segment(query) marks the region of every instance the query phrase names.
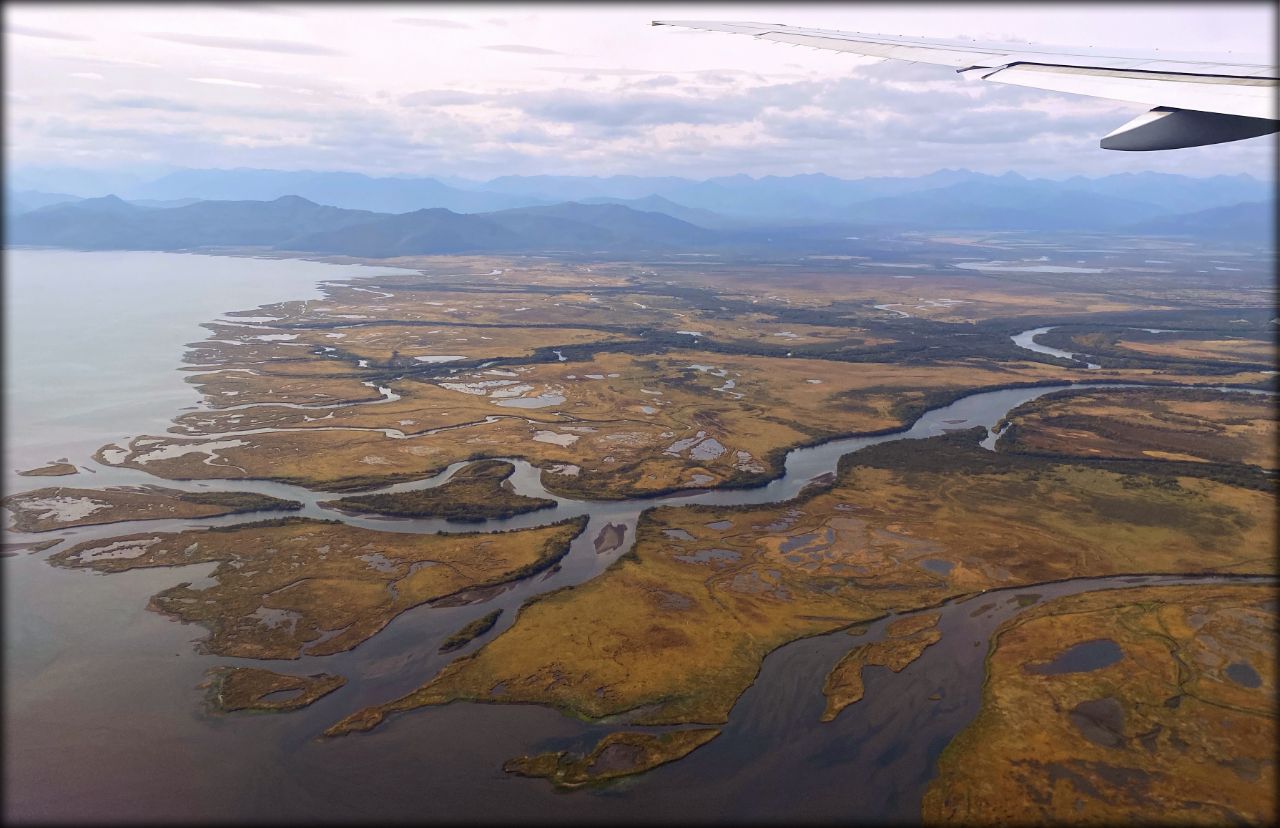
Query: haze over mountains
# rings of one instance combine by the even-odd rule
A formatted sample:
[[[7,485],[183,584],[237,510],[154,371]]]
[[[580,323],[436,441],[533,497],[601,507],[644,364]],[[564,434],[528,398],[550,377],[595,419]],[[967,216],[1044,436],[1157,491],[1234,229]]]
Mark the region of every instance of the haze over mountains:
[[[233,170],[183,170],[123,187],[119,193],[93,199],[91,189],[77,193],[24,190],[6,192],[6,226],[8,243],[100,249],[175,249],[250,246],[373,257],[443,252],[561,250],[590,252],[718,248],[774,238],[776,242],[822,239],[834,242],[860,230],[1001,230],[1144,233],[1263,243],[1269,242],[1274,211],[1273,184],[1246,175],[1197,178],[1151,172],[1054,181],[949,169],[914,178],[841,179],[819,174],[761,178],[739,175],[698,181],[673,177],[508,176],[485,182],[443,182],[430,178],[373,178],[358,173]],[[38,177],[17,175],[20,184],[38,182]]]

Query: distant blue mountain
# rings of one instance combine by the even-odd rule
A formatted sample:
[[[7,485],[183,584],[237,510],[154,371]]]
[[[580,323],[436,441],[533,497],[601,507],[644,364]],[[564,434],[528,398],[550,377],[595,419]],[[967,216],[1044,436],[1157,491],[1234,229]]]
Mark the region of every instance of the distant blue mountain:
[[[843,230],[860,227],[919,230],[1127,231],[1139,228],[1211,238],[1248,240],[1260,237],[1253,222],[1275,202],[1270,184],[1247,175],[1200,178],[1154,173],[1123,174],[1097,178],[1029,179],[1015,173],[993,176],[966,170],[941,170],[926,176],[844,179],[820,174],[779,177],[726,176],[699,181],[674,177],[511,176],[454,187],[429,178],[375,178],[353,173],[286,172],[266,170],[182,170],[138,186],[119,197],[77,199],[74,195],[11,193],[5,221],[11,243],[168,249],[203,246],[286,245],[298,250],[355,251],[364,256],[488,249],[634,250],[735,243],[749,245],[752,239],[843,239]],[[1178,216],[1205,213],[1198,220]]]
[[[1064,209],[1095,203],[1085,196],[1097,196],[1099,205],[1127,203],[1138,219],[1148,214],[1185,212],[1273,198],[1273,184],[1245,175],[1201,178],[1155,173],[1121,174],[1092,179],[1076,177],[1062,181],[1028,179],[1015,173],[993,176],[962,169],[948,169],[917,177],[875,177],[848,180],[822,174],[753,178],[742,174],[699,181],[681,178],[509,176],[474,185],[477,191],[493,190],[552,201],[569,199],[631,203],[647,197],[657,197],[680,207],[709,211],[725,218],[770,223],[799,223],[860,221],[876,212],[865,205],[879,200],[929,194],[916,203],[928,205],[934,198],[949,199],[998,191],[1009,208],[1035,202],[1048,209],[1047,197],[1057,198]],[[994,219],[1000,214],[999,205],[978,205]],[[653,209],[683,218],[673,207],[654,204]],[[962,205],[939,210],[959,215]],[[702,223],[713,226],[705,215]]]
[[[276,246],[303,233],[332,232],[352,224],[369,221],[380,214],[319,205],[293,195],[269,201],[202,201],[174,208],[149,208],[132,204],[113,195],[51,206],[11,218],[6,226],[8,243],[91,249],[142,249],[165,250],[216,247]]]
[[[659,213],[644,212],[613,204],[591,205],[573,203],[513,209],[480,214],[460,214],[439,207],[391,215],[326,206],[292,195],[268,201],[230,201],[208,200],[173,208],[146,208],[109,196],[52,206],[11,218],[6,227],[9,243],[87,249],[138,249],[175,250],[207,248],[264,247],[289,251],[334,253],[373,258],[444,253],[530,251],[617,252],[677,249],[718,244],[719,234]]]
[[[614,204],[624,206],[639,211],[663,214],[705,228],[722,228],[736,224],[717,213],[705,209],[686,207],[661,196],[650,195],[642,198],[630,199],[603,197],[584,198],[579,200],[585,204]]]
[[[1269,245],[1274,248],[1276,237],[1276,205],[1274,201],[1244,203],[1170,216],[1164,216],[1137,223],[1128,229],[1132,232],[1145,235],[1164,235],[1209,238],[1233,241],[1243,241]]]
[[[17,215],[57,204],[82,200],[78,196],[62,193],[52,193],[29,190],[20,191],[6,191],[5,196],[4,209],[5,215]]]
[[[1250,202],[1273,200],[1275,196],[1275,185],[1246,175],[1194,178],[1178,175],[1150,172],[1118,174],[1094,179],[1089,179],[1077,176],[1061,182],[1062,186],[1079,191],[1156,204],[1171,213],[1183,213]]]
[[[997,179],[964,181],[947,187],[873,199],[850,206],[846,215],[852,222],[910,228],[999,229],[1038,231],[1088,231],[1113,229],[1168,213],[1162,207],[1141,201],[1061,187],[1057,182]]]
[[[131,199],[169,200],[191,198],[207,200],[270,200],[287,195],[296,195],[324,205],[389,213],[399,213],[433,207],[441,207],[459,212],[481,212],[545,203],[540,199],[487,192],[469,192],[451,187],[431,178],[376,178],[357,173],[234,169],[230,170],[181,170],[130,189],[124,194]]]

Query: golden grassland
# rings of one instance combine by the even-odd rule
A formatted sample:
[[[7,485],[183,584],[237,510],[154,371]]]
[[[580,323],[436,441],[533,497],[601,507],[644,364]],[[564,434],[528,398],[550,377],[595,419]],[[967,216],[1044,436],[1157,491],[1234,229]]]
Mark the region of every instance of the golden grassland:
[[[1275,568],[1275,501],[1273,493],[1202,479],[1126,474],[1061,462],[998,455],[976,447],[977,431],[926,440],[880,444],[847,457],[833,486],[782,504],[744,507],[663,507],[643,514],[632,550],[589,583],[542,596],[524,607],[513,627],[473,654],[453,662],[423,687],[398,700],[356,712],[329,729],[330,735],[374,726],[391,712],[457,700],[540,703],[591,719],[639,709],[641,723],[723,723],[735,700],[754,678],[765,655],[785,643],[965,593],[1079,576],[1158,572],[1271,573]]]
[[[600,784],[625,776],[641,773],[682,758],[716,737],[720,731],[714,728],[677,730],[664,733],[618,732],[608,734],[587,754],[581,755],[563,751],[514,758],[504,764],[504,770],[517,775],[546,778],[559,789],[571,789]]]
[[[199,589],[186,582],[152,596],[150,608],[210,630],[202,649],[217,655],[270,659],[294,659],[303,655],[326,655],[350,650],[384,628],[396,616],[413,607],[471,588],[517,580],[556,564],[585,524],[585,518],[508,532],[423,535],[375,531],[328,521],[293,518],[205,530],[135,535],[84,542],[54,554],[49,560],[56,565],[113,573],[139,568],[218,562],[211,585]]]
[[[1155,586],[1100,591],[1055,599],[1004,622],[992,639],[980,715],[947,748],[939,761],[939,773],[923,799],[925,822],[1036,824],[1049,822],[1223,824],[1274,824],[1276,819],[1276,593],[1274,585]],[[1108,639],[1123,653],[1121,659],[1089,671],[1046,672],[1045,667],[1070,647]]]
[[[1002,447],[1014,451],[1043,452],[1090,457],[1176,460],[1215,463],[1242,463],[1275,470],[1277,457],[1277,420],[1274,397],[1203,390],[1165,389],[1131,389],[1122,394],[1104,391],[1083,391],[1055,394],[1030,402],[1009,414],[1015,429],[1002,440]]]
[[[288,429],[238,436],[205,452],[206,440],[148,436],[98,454],[99,461],[141,469],[166,479],[270,479],[323,490],[346,491],[432,476],[455,461],[518,456],[544,469],[543,485],[564,496],[612,499],[690,488],[749,485],[778,475],[785,450],[840,436],[903,427],[921,411],[941,399],[984,388],[1082,379],[1083,371],[1028,361],[1003,362],[975,359],[910,365],[722,354],[690,349],[645,356],[602,352],[589,361],[540,363],[459,372],[432,380],[403,380],[389,385],[402,398],[390,402],[325,409],[305,409],[265,406],[230,412],[196,411],[178,418],[176,430],[210,436],[261,428]],[[1207,383],[1258,383],[1266,377],[1257,371],[1215,378],[1140,370],[1088,371],[1089,379]],[[227,386],[207,386],[205,391],[218,400]],[[387,427],[407,436],[403,439],[376,431]],[[327,393],[327,379],[317,378],[319,393]],[[509,407],[531,401],[542,408]]]
[[[1213,339],[1162,339],[1157,342],[1142,342],[1120,339],[1115,342],[1116,347],[1145,355],[1200,360],[1215,360],[1229,362],[1268,363],[1274,364],[1277,359],[1276,342],[1242,337]]]
[[[323,673],[304,676],[287,675],[252,667],[217,667],[208,671],[206,681],[199,686],[207,689],[206,698],[210,708],[221,713],[248,710],[266,712],[283,712],[302,708],[344,685],[346,680],[341,676]],[[271,698],[274,694],[291,692],[290,696]]]
[[[865,666],[884,666],[895,672],[900,672],[921,656],[928,647],[941,640],[941,634],[936,628],[940,613],[926,613],[898,620],[887,627],[884,640],[856,646],[840,659],[828,674],[822,689],[827,700],[821,721],[831,721],[846,707],[862,699],[864,694],[862,671]]]

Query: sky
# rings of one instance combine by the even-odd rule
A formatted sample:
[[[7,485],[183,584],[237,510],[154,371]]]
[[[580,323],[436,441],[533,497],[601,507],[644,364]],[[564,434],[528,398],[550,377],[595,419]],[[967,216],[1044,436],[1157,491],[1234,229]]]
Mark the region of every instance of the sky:
[[[650,26],[651,19],[758,21],[866,32],[1148,53],[1161,56],[1228,54],[1234,62],[1275,63],[1274,3],[940,4],[410,4],[16,4],[4,5],[5,160],[10,170],[43,167],[160,171],[181,167],[306,169],[483,180],[502,175],[788,175],[819,172],[844,177],[924,174],[947,167],[1055,178],[1153,170],[1199,176],[1244,173],[1270,178],[1276,157],[1275,137],[1168,152],[1128,153],[1099,150],[1097,139],[1149,107],[962,79],[947,67],[884,61],[764,42],[743,36]]]

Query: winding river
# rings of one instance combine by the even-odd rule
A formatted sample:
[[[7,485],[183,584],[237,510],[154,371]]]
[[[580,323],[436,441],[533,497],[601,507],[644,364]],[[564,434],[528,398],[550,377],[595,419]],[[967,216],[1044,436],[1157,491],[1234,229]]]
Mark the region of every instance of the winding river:
[[[533,705],[454,704],[398,716],[371,733],[321,741],[316,734],[351,710],[400,696],[511,625],[521,604],[536,594],[590,580],[629,549],[640,512],[658,505],[769,503],[790,498],[852,451],[888,440],[928,438],[952,429],[992,428],[1011,408],[1067,385],[980,392],[931,411],[898,433],[848,438],[788,453],[783,476],[763,487],[611,502],[577,501],[547,494],[537,469],[515,458],[517,492],[555,499],[555,508],[486,523],[481,530],[518,529],[586,513],[590,521],[558,569],[489,592],[462,606],[422,606],[400,615],[383,631],[349,653],[276,662],[207,656],[192,649],[204,631],[144,610],[150,595],[181,581],[200,582],[216,564],[102,575],[47,566],[48,552],[5,557],[5,814],[12,819],[217,820],[327,819],[502,820],[536,815],[547,820],[915,819],[938,753],[977,712],[986,641],[994,627],[1020,609],[1017,594],[1058,595],[1144,583],[1214,583],[1222,578],[1153,576],[1086,579],[1000,590],[942,606],[942,640],[901,673],[868,668],[865,698],[830,723],[820,723],[822,677],[851,645],[879,638],[893,617],[872,624],[863,639],[836,633],[787,644],[766,658],[756,683],[739,699],[721,736],[684,760],[598,791],[559,795],[544,781],[505,775],[500,764],[513,755],[547,749],[585,749],[619,724],[586,724]],[[91,464],[87,456],[102,444],[169,423],[166,418],[196,395],[174,370],[184,342],[202,338],[198,324],[231,306],[244,308],[314,292],[316,281],[371,272],[309,262],[144,254],[7,251],[9,273],[29,305],[40,281],[109,272],[114,282],[64,293],[36,324],[20,325],[5,354],[23,366],[5,389],[32,409],[6,408],[6,481],[11,492],[65,481],[11,476],[13,471],[63,456],[94,471],[72,485],[97,486],[157,482],[142,471]],[[260,666],[289,673],[337,672],[348,677],[348,685],[305,709],[284,715],[208,716],[194,687],[209,667],[221,664]],[[334,495],[266,481],[162,482],[177,489],[254,491],[304,502],[303,514],[397,533],[460,530],[444,521],[349,516],[316,505]],[[64,530],[68,542],[146,531],[165,532],[253,520],[241,515],[214,519],[149,521]],[[139,368],[116,318],[145,302],[165,330],[141,344],[165,356]],[[199,272],[218,309],[195,304],[182,289],[141,300],[134,288]],[[444,636],[498,607],[505,611],[493,631],[454,654],[436,653]],[[626,527],[623,545],[598,555],[593,540],[608,523]],[[91,403],[72,400],[81,364],[99,394]],[[431,479],[385,487],[392,492],[441,484],[465,464],[458,463]],[[78,347],[44,349],[75,324]],[[60,391],[47,385],[70,365],[71,375]],[[257,281],[233,282],[244,266],[255,270]],[[6,533],[11,543],[54,536]],[[39,425],[62,410],[51,437]]]

